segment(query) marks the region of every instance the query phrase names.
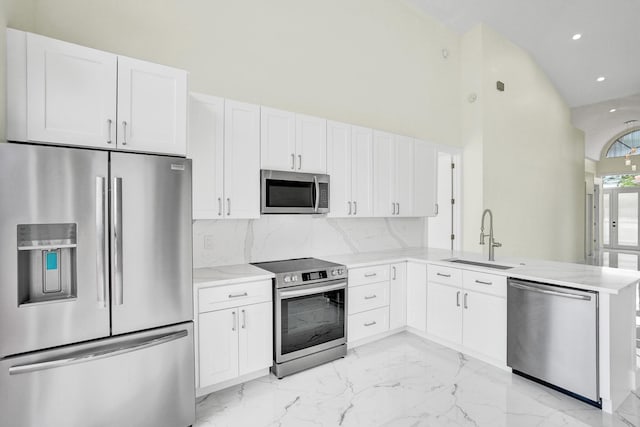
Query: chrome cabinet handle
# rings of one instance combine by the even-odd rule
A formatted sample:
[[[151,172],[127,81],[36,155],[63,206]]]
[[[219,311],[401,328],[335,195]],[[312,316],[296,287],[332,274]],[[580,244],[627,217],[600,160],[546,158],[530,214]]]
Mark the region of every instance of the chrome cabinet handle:
[[[460,307],[460,291],[457,291],[456,294],[456,306],[459,307]]]
[[[475,283],[486,285],[492,285],[492,282],[483,281],[479,280],[475,280]]]
[[[231,207],[230,198],[227,198],[227,216],[230,216],[231,214]]]
[[[122,144],[125,145],[127,144],[126,138],[126,134],[127,122],[125,121],[122,122],[123,128],[123,140]]]
[[[294,170],[295,168],[295,156],[293,152],[291,155],[291,169]]]
[[[236,331],[236,312],[235,310],[231,312],[232,316],[232,331]]]
[[[112,121],[111,119],[107,119],[108,129],[108,137],[107,142],[108,144],[112,144]]]
[[[364,326],[367,327],[372,326],[377,324],[377,322],[375,321],[371,321],[373,322],[365,323]]]
[[[246,311],[244,308],[242,311],[243,318],[242,329],[246,329]]]
[[[374,294],[370,296],[364,296],[364,299],[367,300],[373,299],[377,297],[377,296],[378,295]]]
[[[377,275],[377,273],[373,272],[375,273],[367,273],[363,276],[366,277],[373,277]]]
[[[218,200],[218,216],[221,216],[222,214],[222,200],[220,197],[216,200]]]
[[[106,309],[107,289],[107,277],[106,279],[107,272],[105,259],[107,250],[106,241],[106,235],[105,226],[106,228],[105,214],[106,206],[105,177],[96,177],[96,220],[97,252],[96,262],[97,278],[97,293],[99,306]]]
[[[348,215],[351,215],[352,213],[352,202],[350,201],[348,201],[349,211],[348,210]]]
[[[244,297],[248,296],[248,294],[246,291],[242,293],[229,294],[228,297],[229,298],[233,298]]]
[[[357,202],[355,201],[353,202],[354,206],[354,215],[357,215]]]
[[[439,205],[436,202],[435,206],[434,213],[436,215],[438,215],[439,211]]]
[[[446,274],[438,272],[436,274],[437,276],[446,277],[448,278],[451,277],[451,274]]]
[[[302,165],[302,155],[300,154],[298,155],[299,163],[298,170],[300,170]]]
[[[467,303],[468,297],[468,293],[465,293],[463,299],[463,303],[464,309],[468,309],[468,305]]]
[[[398,201],[397,206],[397,215],[401,214],[400,213],[400,204]]]
[[[397,276],[396,275],[397,271],[396,273],[396,267],[394,266],[392,266],[393,274],[392,280],[396,280]]]
[[[113,177],[112,200],[112,218],[113,264],[113,281],[116,286],[113,286],[114,300],[116,305],[123,305],[123,267],[122,216],[122,177]]]
[[[392,215],[395,215],[396,214],[395,209],[395,203],[392,203]]]
[[[123,343],[117,347],[109,350],[94,350],[87,353],[79,354],[69,357],[47,360],[30,364],[13,366],[9,368],[9,375],[14,375],[34,372],[98,360],[132,352],[173,341],[188,336],[188,330],[184,330],[163,335],[158,335],[140,339],[133,341],[128,341]]]

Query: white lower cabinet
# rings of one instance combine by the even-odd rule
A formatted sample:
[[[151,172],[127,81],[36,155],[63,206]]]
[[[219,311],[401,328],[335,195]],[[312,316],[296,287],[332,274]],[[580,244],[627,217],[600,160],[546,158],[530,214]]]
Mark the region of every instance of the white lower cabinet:
[[[389,312],[388,307],[383,307],[371,310],[360,313],[349,315],[348,322],[348,341],[352,342],[356,341],[385,332],[389,329]]]
[[[461,280],[451,282],[455,276],[448,271],[441,274],[443,284],[429,280],[428,287],[427,310],[427,330],[428,334],[456,345],[461,346],[472,354],[485,356],[501,364],[506,363],[506,277],[470,271],[462,271],[462,277],[458,276]],[[442,270],[439,266],[434,266],[434,270]],[[438,277],[434,274],[429,275],[431,279]],[[482,291],[476,291],[479,285]]]
[[[270,367],[273,361],[272,354],[273,345],[272,306],[270,288],[272,283],[268,280],[243,284],[223,286],[200,289],[198,293],[200,301],[195,301],[200,312],[197,319],[197,343],[196,362],[198,369],[198,389],[205,389]]]
[[[407,273],[407,262],[400,262],[402,263],[391,264],[389,292],[389,329],[395,329],[406,326],[407,321],[407,283],[406,279]]]
[[[406,321],[407,325],[422,332],[426,332],[427,320],[427,267],[425,264],[413,262],[407,262],[406,287],[407,289],[406,294],[407,308]]]

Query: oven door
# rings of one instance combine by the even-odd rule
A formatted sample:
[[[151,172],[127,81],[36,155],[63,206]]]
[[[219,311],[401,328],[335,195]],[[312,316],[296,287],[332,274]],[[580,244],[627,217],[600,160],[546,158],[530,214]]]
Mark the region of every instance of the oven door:
[[[339,280],[316,284],[275,290],[275,345],[274,354],[276,363],[281,363],[301,357],[346,343],[347,319],[347,284],[345,280]]]

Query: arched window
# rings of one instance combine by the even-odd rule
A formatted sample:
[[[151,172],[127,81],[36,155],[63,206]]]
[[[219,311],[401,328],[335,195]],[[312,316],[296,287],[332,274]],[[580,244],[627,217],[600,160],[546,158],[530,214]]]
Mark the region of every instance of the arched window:
[[[610,145],[605,157],[608,158],[623,157],[630,155],[640,154],[640,129],[636,129],[621,136],[614,140]]]

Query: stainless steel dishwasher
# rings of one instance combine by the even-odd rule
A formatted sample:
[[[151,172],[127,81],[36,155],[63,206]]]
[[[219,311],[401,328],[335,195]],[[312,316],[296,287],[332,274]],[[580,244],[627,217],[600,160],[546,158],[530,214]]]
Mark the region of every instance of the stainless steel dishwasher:
[[[508,334],[507,347],[507,365],[512,368],[513,372],[563,391],[595,406],[601,407],[599,392],[598,355],[598,293],[509,278],[507,292],[507,330]]]

